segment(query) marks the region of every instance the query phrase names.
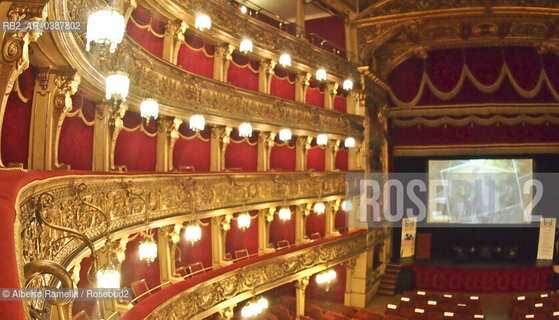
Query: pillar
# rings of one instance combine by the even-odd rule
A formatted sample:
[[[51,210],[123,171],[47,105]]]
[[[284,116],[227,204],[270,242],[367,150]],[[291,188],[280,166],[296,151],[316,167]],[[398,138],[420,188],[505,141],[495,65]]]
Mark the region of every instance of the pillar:
[[[162,117],[157,121],[156,150],[156,171],[161,172],[167,172],[173,170],[173,153],[174,145],[179,136],[178,130],[183,121],[177,118]]]
[[[345,41],[346,47],[345,45],[346,51],[350,54],[347,54],[347,59],[352,62],[357,63],[359,60],[357,47],[357,29],[351,26],[351,22],[346,19],[344,22]]]
[[[217,319],[222,320],[230,320],[234,318],[234,309],[236,305],[233,305],[218,311],[217,315]]]
[[[166,61],[174,65],[178,64],[177,63],[178,55],[181,45],[184,40],[184,34],[188,27],[188,24],[183,21],[179,20],[174,20],[166,23],[163,46],[162,58]]]
[[[260,61],[259,68],[259,80],[258,89],[260,93],[270,94],[271,82],[272,77],[274,74],[274,69],[276,65],[276,62],[269,59],[264,59]]]
[[[348,149],[348,171],[352,171],[359,170],[361,169],[360,160],[361,150],[361,146],[357,141],[355,147],[351,148]]]
[[[301,244],[308,241],[308,239],[306,236],[306,219],[310,213],[311,207],[311,203],[307,204],[301,204],[296,207],[295,217],[296,221],[295,230],[295,245]]]
[[[223,82],[227,82],[227,72],[229,64],[232,59],[232,55],[234,47],[228,43],[224,43],[215,47],[214,60],[214,65],[213,76],[214,80]]]
[[[270,224],[273,220],[276,209],[275,207],[272,208],[259,210],[258,217],[258,242],[259,254],[263,254],[274,251],[274,249],[269,247],[270,240],[269,239],[269,234]]]
[[[297,37],[305,38],[305,1],[303,0],[297,0],[296,3],[296,33]]]
[[[306,72],[296,73],[295,86],[295,101],[296,101],[304,103],[306,102],[306,90],[309,85],[310,85],[309,81],[311,77],[312,76],[308,73]]]
[[[181,279],[174,277],[175,265],[173,248],[172,233],[175,232],[175,227],[172,225],[163,227],[159,228],[158,229],[157,245],[158,251],[158,256],[160,272],[160,279],[161,283],[170,282],[176,282]]]
[[[41,34],[39,33],[0,33],[0,42],[2,46],[2,53],[0,59],[0,138],[2,134],[3,121],[6,105],[14,84],[17,80],[20,74],[29,67],[29,43],[37,41]],[[35,20],[42,21],[46,19],[47,15],[47,0],[34,0],[36,1],[17,2],[13,2],[7,11],[10,15],[0,17],[0,20],[18,21],[23,20]],[[0,168],[9,164],[3,164],[1,154],[1,145],[0,148]]]
[[[71,96],[77,92],[81,79],[75,70],[70,69],[56,70],[49,68],[40,68],[37,75],[37,80],[34,88],[30,127],[28,168],[39,170],[68,169],[58,162],[58,145],[61,128],[66,115],[72,108],[72,103]]]
[[[114,163],[114,152],[118,136],[123,127],[123,118],[127,110],[126,104],[120,103],[110,100],[96,105],[96,111],[94,123],[93,150],[92,169],[94,171],[107,171],[116,170]]]
[[[357,258],[353,258],[343,263],[346,268],[346,281],[345,288],[344,301],[344,305],[348,306],[352,306],[351,299],[352,287],[352,283],[353,273],[357,262]]]
[[[225,261],[226,240],[226,236],[227,232],[230,228],[230,223],[232,219],[232,215],[223,215],[225,216],[211,217],[211,224],[212,255],[213,265],[216,267],[222,266],[232,263]]]
[[[335,229],[335,217],[337,212],[338,212],[340,205],[340,200],[335,200],[337,201],[330,201],[325,203],[325,237],[329,237],[334,236],[339,234]]]
[[[276,134],[275,132],[259,132],[258,137],[258,143],[257,147],[258,151],[257,171],[266,171],[270,170],[270,159],[271,151],[274,145]]]
[[[333,110],[334,108],[334,100],[337,93],[338,88],[338,84],[334,82],[326,82],[325,86],[324,97],[324,108],[326,109]]]
[[[300,319],[301,316],[305,315],[305,290],[309,283],[309,277],[302,277],[304,278],[297,279],[295,283],[295,287],[296,309],[296,319]]]
[[[325,171],[334,171],[336,170],[335,165],[335,161],[337,152],[339,151],[340,141],[335,139],[329,139],[327,144],[325,148]]]
[[[308,151],[310,148],[310,142],[311,144],[313,138],[311,137],[301,136],[297,136],[296,145],[295,144],[296,152],[296,166],[295,170],[298,171],[305,171],[307,168],[307,157]]]
[[[346,98],[347,112],[349,114],[358,114],[359,110],[360,98],[360,93],[356,90],[352,89]]]
[[[225,152],[227,147],[230,142],[230,134],[233,128],[216,125],[211,127],[210,150],[210,171],[215,172],[221,171],[225,169]]]

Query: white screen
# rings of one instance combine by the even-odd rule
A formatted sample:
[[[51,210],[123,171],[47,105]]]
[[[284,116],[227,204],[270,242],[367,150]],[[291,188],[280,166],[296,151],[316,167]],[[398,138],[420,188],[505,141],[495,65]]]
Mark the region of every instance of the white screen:
[[[510,224],[529,223],[531,219],[531,210],[532,190],[525,185],[532,179],[533,167],[533,159],[470,159],[466,160],[429,160],[428,167],[429,172],[428,223],[489,224]]]

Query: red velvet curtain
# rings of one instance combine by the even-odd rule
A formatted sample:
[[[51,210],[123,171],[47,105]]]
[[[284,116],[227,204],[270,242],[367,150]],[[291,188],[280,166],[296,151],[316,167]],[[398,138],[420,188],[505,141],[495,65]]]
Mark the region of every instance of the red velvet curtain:
[[[347,113],[347,101],[345,96],[339,94],[335,96],[334,103],[334,109],[338,111],[343,113]]]
[[[274,219],[271,223],[270,228],[269,242],[275,246],[276,246],[277,242],[283,240],[288,240],[290,244],[295,244],[295,226],[296,206],[290,206],[291,211],[292,215],[291,219],[287,221],[281,221],[277,215],[274,216]],[[281,208],[282,207],[277,207],[276,214]]]
[[[151,17],[151,14],[145,9],[141,7],[137,7],[132,13],[127,25],[126,32],[130,37],[147,50],[156,56],[161,58],[163,49],[163,39],[165,31],[165,23]]]
[[[206,268],[212,266],[212,249],[211,219],[206,219],[201,222],[208,225],[202,227],[201,225],[202,235],[201,239],[193,244],[190,242],[185,240],[184,234],[185,230],[182,231],[180,241],[178,245],[181,256],[181,262],[176,264],[178,266],[187,266],[193,263],[202,262]]]
[[[271,169],[282,171],[295,171],[296,157],[295,145],[296,137],[292,137],[291,141],[283,142],[276,138],[276,143],[272,148],[270,155],[270,165]]]
[[[173,154],[173,166],[178,169],[182,166],[193,166],[196,172],[206,172],[210,171],[210,130],[207,126],[206,129],[198,134],[189,130],[188,124],[182,124],[179,131],[181,135],[175,144]]]
[[[346,148],[341,147],[338,151],[336,155],[335,162],[335,168],[341,171],[348,171],[348,153]]]
[[[245,89],[254,91],[258,91],[258,83],[259,78],[258,73],[259,65],[258,61],[254,61],[239,53],[233,53],[233,61],[230,62],[227,75],[227,81],[233,85]]]
[[[306,233],[310,238],[310,235],[317,232],[320,233],[321,237],[325,237],[325,214],[318,214],[312,210],[311,210],[310,214],[307,216],[306,221]]]
[[[71,169],[76,170],[92,170],[94,122],[95,118],[95,104],[91,101],[76,93],[72,98],[73,102],[73,110],[68,114],[63,123],[60,134],[58,155],[60,163],[70,165]]]
[[[346,274],[346,268],[342,265],[337,265],[332,268],[336,273],[336,279],[333,280],[328,287],[328,291],[326,291],[326,284],[318,285],[316,282],[316,274],[312,276],[309,280],[309,284],[305,291],[305,298],[308,300],[315,300],[326,301],[339,304],[343,304],[345,296]]]
[[[8,98],[2,125],[1,148],[2,161],[6,166],[10,163],[22,163],[27,169],[29,142],[29,137],[31,114],[33,93],[35,82],[36,70],[31,66],[21,74],[17,80],[19,89],[23,99],[27,100],[27,103],[21,100],[15,88],[13,89]]]
[[[244,171],[256,171],[257,169],[258,154],[257,145],[257,133],[253,132],[252,138],[244,139],[238,137],[238,132],[235,128],[231,134],[231,141],[226,150],[225,155],[225,168],[230,169],[240,168]]]
[[[324,171],[325,169],[325,149],[321,147],[317,146],[313,146],[308,152],[307,157],[307,169],[314,169],[314,171]]]
[[[190,34],[185,34],[185,43],[182,44],[179,50],[177,61],[178,66],[186,70],[209,78],[213,78],[214,56],[214,49],[212,45],[205,43],[202,39]]]
[[[155,136],[156,132],[156,126],[155,121],[151,120],[149,125],[146,129],[145,123],[138,114],[127,112],[123,120],[125,128],[121,130],[117,139],[114,153],[115,165],[120,166],[125,165],[129,171],[155,171],[156,157],[156,149],[157,145]]]
[[[291,100],[295,100],[295,74],[291,73],[280,67],[276,67],[274,71],[274,76],[272,76],[270,89],[271,95],[282,98]]]
[[[127,243],[125,252],[126,258],[121,265],[121,283],[122,287],[128,288],[132,282],[143,279],[145,280],[149,288],[152,288],[160,284],[159,258],[155,258],[154,262],[148,264],[146,261],[140,261],[139,256],[139,245],[143,236],[139,236],[135,239]],[[157,230],[153,230],[151,231],[154,236],[154,240],[157,241]]]
[[[250,254],[254,254],[258,253],[258,223],[257,216],[258,212],[258,210],[250,211],[251,216],[256,217],[253,219],[251,219],[250,227],[244,230],[239,229],[237,223],[238,221],[235,219],[231,221],[231,229],[227,232],[226,239],[226,252],[230,252],[233,258],[235,258],[235,250],[247,249]],[[234,218],[237,218],[239,214],[238,213],[234,215]]]
[[[306,90],[306,103],[317,107],[324,107],[324,90],[320,84],[317,82],[312,80],[310,81],[310,85]]]

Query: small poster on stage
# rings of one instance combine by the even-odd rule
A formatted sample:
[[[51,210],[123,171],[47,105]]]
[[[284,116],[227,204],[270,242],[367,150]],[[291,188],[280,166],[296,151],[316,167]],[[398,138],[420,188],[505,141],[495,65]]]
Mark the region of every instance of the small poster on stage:
[[[554,245],[555,233],[556,222],[556,218],[541,218],[540,224],[539,239],[537,257],[538,260],[553,260]]]
[[[403,218],[402,223],[402,235],[400,257],[402,258],[409,257],[413,257],[415,253],[415,245],[417,222],[417,218]]]

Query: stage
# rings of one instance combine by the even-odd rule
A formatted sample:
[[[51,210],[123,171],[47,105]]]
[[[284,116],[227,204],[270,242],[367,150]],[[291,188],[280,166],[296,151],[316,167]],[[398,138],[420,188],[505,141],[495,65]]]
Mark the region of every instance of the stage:
[[[460,292],[477,293],[496,293],[519,292],[547,291],[552,289],[552,267],[549,261],[529,264],[525,262],[499,261],[491,262],[487,261],[458,263],[445,260],[402,262],[403,266],[402,271],[404,279],[413,277],[413,286],[415,290]]]

